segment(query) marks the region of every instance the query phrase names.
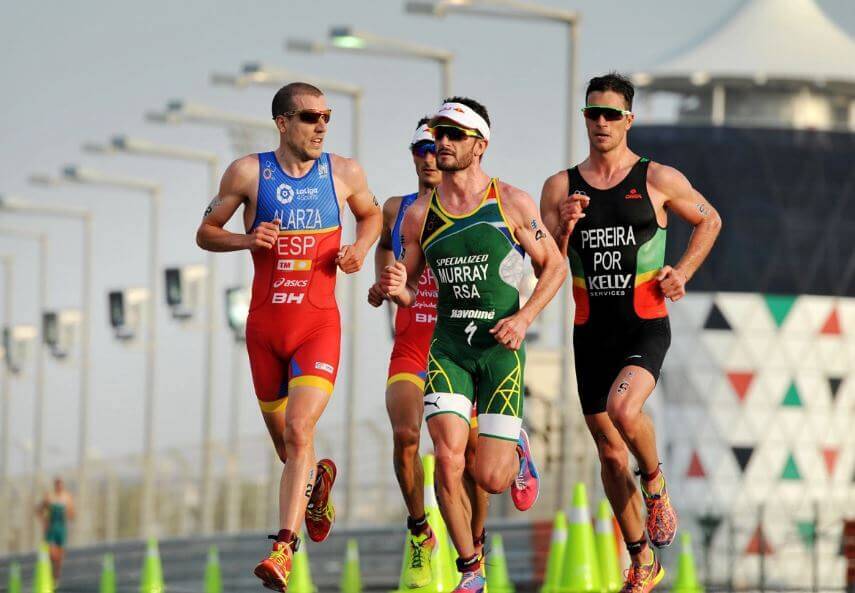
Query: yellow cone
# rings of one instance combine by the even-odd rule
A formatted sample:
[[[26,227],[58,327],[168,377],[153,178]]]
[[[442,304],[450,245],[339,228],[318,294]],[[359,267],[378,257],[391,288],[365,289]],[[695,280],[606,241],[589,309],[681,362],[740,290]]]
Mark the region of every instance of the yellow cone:
[[[301,544],[299,550],[294,553],[292,559],[292,567],[287,589],[288,593],[316,593],[317,589],[314,584],[312,579],[309,560],[305,544],[305,537],[301,537]]]
[[[568,538],[565,554],[565,559],[560,582],[559,593],[600,593],[602,589],[593,530],[590,518],[585,487],[581,482],[574,486],[571,508],[568,518]]]
[[[544,582],[539,593],[558,593],[559,589],[567,539],[567,522],[565,513],[559,510],[556,514],[554,520],[545,574]]]
[[[147,544],[147,548],[141,572],[140,593],[163,593],[164,589],[164,585],[161,562],[160,560],[157,541],[152,537]]]
[[[219,561],[218,548],[214,545],[209,547],[205,571],[205,593],[223,593],[221,569]]]
[[[14,562],[10,565],[8,579],[8,585],[7,589],[8,593],[22,593],[23,589],[22,584],[22,580],[20,566],[18,563]]]
[[[691,543],[691,535],[684,531],[681,535],[681,549],[678,558],[678,564],[677,573],[672,588],[672,593],[703,593],[704,589],[698,580],[696,574]]]
[[[362,589],[360,564],[359,559],[358,545],[356,539],[349,539],[347,543],[344,566],[340,583],[340,587],[341,593],[361,593]]]
[[[116,593],[116,577],[114,559],[113,554],[105,554],[102,561],[102,569],[99,586],[99,593]]]
[[[486,571],[487,585],[489,588],[490,593],[515,593],[515,588],[510,579],[501,535],[497,535],[492,536],[489,560],[487,564]]]
[[[457,585],[457,574],[455,562],[456,554],[453,547],[449,541],[448,530],[440,513],[434,489],[435,457],[429,454],[422,457],[424,472],[424,505],[427,519],[437,541],[431,560],[432,578],[431,584],[424,587],[412,589],[404,588],[404,579],[407,568],[407,558],[409,533],[405,534],[404,549],[404,554],[398,588],[394,593],[450,593]]]
[[[623,585],[620,564],[617,552],[611,509],[608,500],[601,500],[596,517],[595,540],[603,591],[607,593],[617,593]]]
[[[48,546],[46,543],[42,543],[39,548],[37,559],[34,569],[32,593],[54,593],[54,584]]]

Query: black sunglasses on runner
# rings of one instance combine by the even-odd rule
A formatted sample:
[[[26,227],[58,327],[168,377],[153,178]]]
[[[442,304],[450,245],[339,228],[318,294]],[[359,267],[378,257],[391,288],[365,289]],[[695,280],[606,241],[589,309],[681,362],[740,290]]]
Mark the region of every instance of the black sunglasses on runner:
[[[601,115],[608,121],[617,121],[628,115],[632,115],[631,111],[621,109],[609,106],[589,105],[581,109],[586,118],[593,121],[598,121]]]
[[[444,124],[440,124],[429,129],[436,140],[441,140],[446,137],[453,142],[459,142],[463,140],[467,137],[481,138],[481,134],[476,130],[465,129],[454,125]]]
[[[324,123],[329,123],[331,116],[331,109],[329,109],[322,111],[310,109],[303,109],[299,110],[295,110],[283,113],[282,116],[287,117],[298,116],[301,122],[309,124],[317,124],[319,120],[323,119]]]
[[[424,158],[428,152],[429,153],[436,154],[436,146],[434,142],[426,141],[421,141],[411,147],[411,150],[414,155],[420,158]]]

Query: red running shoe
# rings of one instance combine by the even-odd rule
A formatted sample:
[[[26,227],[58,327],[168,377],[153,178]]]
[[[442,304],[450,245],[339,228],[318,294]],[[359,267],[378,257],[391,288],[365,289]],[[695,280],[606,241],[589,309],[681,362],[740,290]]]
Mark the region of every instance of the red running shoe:
[[[651,543],[658,548],[671,545],[676,535],[678,524],[678,518],[667,491],[664,475],[661,475],[661,488],[657,494],[649,494],[642,485],[642,491],[647,513],[646,526]]]
[[[511,486],[511,497],[517,509],[521,511],[528,510],[537,500],[539,493],[539,477],[530,448],[529,440],[526,431],[521,429],[517,446],[517,450],[520,460],[520,467],[519,472],[514,482]]]
[[[313,542],[322,542],[327,538],[333,526],[335,519],[335,508],[330,498],[331,490],[337,475],[337,468],[331,459],[322,459],[316,465],[316,479],[306,511],[305,517],[307,532]]]
[[[254,575],[262,581],[263,586],[269,589],[280,592],[285,592],[290,574],[291,570],[293,550],[291,544],[279,541],[274,541],[271,553],[254,568]],[[270,537],[275,540],[275,535]]]

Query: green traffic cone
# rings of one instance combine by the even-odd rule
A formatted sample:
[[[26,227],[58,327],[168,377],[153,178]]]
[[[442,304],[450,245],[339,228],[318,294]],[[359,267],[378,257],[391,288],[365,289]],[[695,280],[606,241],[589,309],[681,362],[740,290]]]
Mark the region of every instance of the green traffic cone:
[[[140,589],[140,593],[163,593],[164,589],[164,585],[161,561],[159,555],[158,545],[156,539],[152,538],[148,541],[145,556],[141,572]]]
[[[362,589],[360,564],[359,559],[358,542],[354,539],[349,539],[347,543],[344,566],[342,573],[340,584],[340,589],[341,593],[361,593]]]
[[[23,589],[20,565],[16,562],[14,562],[10,565],[8,579],[8,593],[22,593]]]
[[[490,593],[515,593],[516,589],[510,579],[501,535],[496,534],[492,536],[489,560],[486,569],[487,586],[489,589]]]
[[[539,593],[558,593],[559,589],[567,539],[567,523],[566,516],[563,511],[559,510],[555,515],[545,574],[544,582]]]
[[[583,483],[577,483],[574,487],[571,507],[568,520],[568,542],[565,549],[565,559],[560,582],[559,593],[600,593],[602,590],[593,529],[588,508],[586,490]]]
[[[292,559],[292,568],[287,589],[289,593],[316,593],[317,590],[312,579],[309,560],[305,544],[305,537],[301,537],[301,544],[296,552],[294,552]]]
[[[223,591],[221,570],[217,546],[213,545],[209,547],[205,571],[205,593],[222,593]]]
[[[32,593],[53,593],[54,589],[54,585],[48,545],[45,543],[40,544],[36,563],[34,567],[34,572],[32,589]]]
[[[607,500],[601,500],[597,511],[595,533],[595,541],[603,589],[604,593],[617,593],[622,588],[623,582],[617,550],[610,504]]]
[[[678,562],[677,573],[672,588],[672,593],[703,593],[704,589],[698,580],[696,574],[691,542],[691,535],[686,532],[681,533],[681,549],[678,558]]]
[[[449,539],[448,531],[440,512],[434,489],[435,479],[435,459],[433,455],[428,454],[422,457],[424,472],[424,506],[427,519],[436,539],[436,545],[431,560],[432,582],[424,587],[411,589],[404,586],[407,565],[409,538],[409,532],[405,535],[404,550],[401,573],[397,590],[391,593],[450,593],[457,585],[458,575],[455,563],[456,553]]]
[[[116,593],[117,584],[116,583],[116,577],[114,559],[113,555],[108,553],[104,555],[102,562],[102,570],[100,578],[99,593]]]

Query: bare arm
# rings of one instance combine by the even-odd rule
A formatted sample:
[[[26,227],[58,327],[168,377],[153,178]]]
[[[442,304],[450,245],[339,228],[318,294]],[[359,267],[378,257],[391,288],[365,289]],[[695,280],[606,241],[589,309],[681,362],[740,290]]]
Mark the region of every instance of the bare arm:
[[[382,214],[378,201],[368,188],[367,179],[364,171],[357,161],[345,157],[334,156],[335,163],[334,169],[344,182],[347,193],[347,203],[356,220],[356,237],[353,245],[344,245],[339,252],[336,262],[345,273],[353,273],[359,271],[370,248],[379,237],[382,225]]]
[[[533,267],[540,272],[537,283],[528,301],[516,314],[501,320],[490,330],[498,341],[510,349],[518,350],[524,338],[526,329],[557,293],[567,276],[567,265],[551,235],[547,231],[535,205],[531,197],[522,190],[503,191],[503,206],[510,223],[514,225],[514,233],[517,240],[525,251],[531,258]]]
[[[389,295],[393,301],[400,306],[409,307],[415,302],[418,291],[418,283],[425,266],[425,258],[420,242],[421,229],[426,210],[427,198],[421,198],[408,209],[402,224],[401,239],[404,252],[403,261],[397,261],[392,265],[386,267],[381,276],[381,285],[385,293]]]
[[[380,285],[380,278],[384,269],[394,263],[393,240],[392,233],[394,225],[401,202],[401,197],[391,197],[384,203],[382,212],[383,218],[383,224],[379,240],[374,253],[375,283],[369,288],[368,301],[373,307],[379,307],[387,298]]]
[[[248,156],[235,161],[227,168],[221,180],[218,194],[213,198],[206,209],[196,235],[197,244],[203,249],[210,251],[224,252],[250,248],[249,235],[229,232],[224,227],[241,205],[248,200],[247,190],[253,179],[257,179],[258,162],[254,158]]]
[[[544,184],[541,195],[540,210],[544,225],[552,235],[562,256],[566,258],[570,238],[577,223],[580,219],[585,217],[584,210],[589,202],[589,197],[578,193],[569,196],[569,179],[566,171],[561,171],[547,178]]]
[[[718,212],[698,191],[694,189],[684,175],[676,169],[652,162],[649,172],[648,182],[653,190],[664,195],[664,206],[695,227],[683,256],[674,267],[664,266],[657,278],[666,297],[677,300],[685,294],[685,284],[692,278],[711,250],[721,230],[722,222]]]

